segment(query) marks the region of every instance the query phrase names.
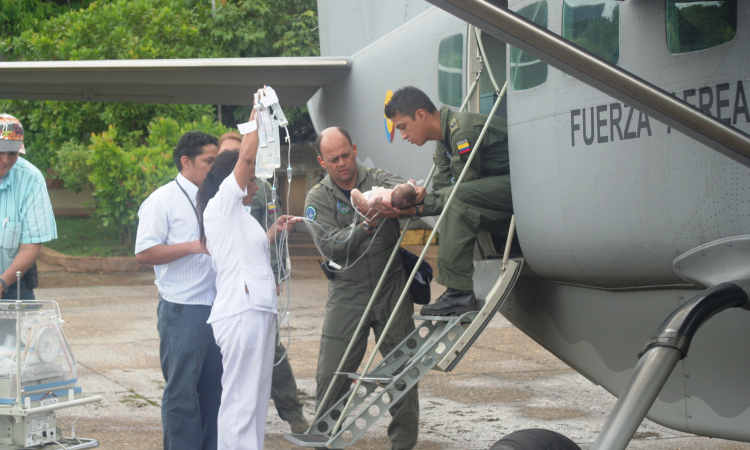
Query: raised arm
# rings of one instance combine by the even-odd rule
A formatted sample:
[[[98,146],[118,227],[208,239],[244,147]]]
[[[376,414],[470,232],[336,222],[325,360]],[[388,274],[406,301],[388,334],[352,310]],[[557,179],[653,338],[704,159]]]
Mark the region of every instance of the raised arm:
[[[255,162],[259,144],[258,131],[256,130],[243,136],[240,149],[239,158],[233,172],[238,185],[243,191],[246,188],[251,174],[255,172]],[[255,110],[253,109],[249,119],[250,122],[255,121]]]

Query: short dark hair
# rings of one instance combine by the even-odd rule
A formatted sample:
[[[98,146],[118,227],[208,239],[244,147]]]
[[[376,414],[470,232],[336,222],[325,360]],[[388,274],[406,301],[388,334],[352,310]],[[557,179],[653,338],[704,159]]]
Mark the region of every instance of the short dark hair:
[[[322,157],[321,150],[321,145],[323,134],[322,132],[318,135],[314,144],[314,146],[317,152],[318,156]],[[348,131],[341,127],[331,127],[337,129],[347,140],[352,147],[353,142]]]
[[[436,107],[430,99],[424,92],[417,88],[412,86],[407,86],[401,88],[394,93],[389,103],[385,105],[384,113],[387,118],[391,119],[398,114],[405,115],[415,120],[415,114],[417,110],[422,109],[431,114],[436,111]]]
[[[178,170],[181,171],[182,167],[180,160],[182,156],[186,156],[192,160],[197,156],[203,153],[203,147],[209,145],[214,145],[218,147],[218,142],[217,138],[205,133],[197,131],[190,131],[181,136],[173,152],[173,160]]]

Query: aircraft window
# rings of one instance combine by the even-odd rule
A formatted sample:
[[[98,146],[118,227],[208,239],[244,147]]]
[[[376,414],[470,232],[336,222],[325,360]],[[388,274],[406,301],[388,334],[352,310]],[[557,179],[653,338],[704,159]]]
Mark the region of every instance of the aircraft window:
[[[457,34],[441,41],[439,45],[438,66],[438,79],[439,101],[448,106],[460,107],[462,102],[463,51],[463,34]]]
[[[730,41],[735,37],[737,25],[737,0],[723,1],[679,2],[666,1],[666,19],[667,41],[669,51],[674,54],[692,52],[702,50],[720,45]]]
[[[619,57],[619,1],[611,0],[565,0],[563,6],[563,17],[562,36],[575,44],[612,63],[617,64]]]
[[[514,91],[518,91],[525,90],[542,84],[547,80],[548,65],[535,57],[514,47],[510,46],[510,69],[511,85]],[[518,11],[517,14],[547,29],[548,13],[548,7],[546,1],[540,1],[527,6]]]

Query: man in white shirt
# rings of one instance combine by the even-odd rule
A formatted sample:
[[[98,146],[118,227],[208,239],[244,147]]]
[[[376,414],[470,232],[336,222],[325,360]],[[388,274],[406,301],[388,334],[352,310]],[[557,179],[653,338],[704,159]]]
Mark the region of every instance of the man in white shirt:
[[[200,231],[195,208],[196,194],[218,153],[217,138],[201,132],[188,132],[182,136],[174,150],[173,157],[179,173],[175,179],[155,191],[141,204],[135,251],[137,260],[141,263],[154,265],[159,296],[159,304],[157,308],[161,366],[166,383],[161,404],[164,450],[217,449],[217,420],[221,397],[222,356],[214,338],[211,326],[207,323],[216,294],[215,282],[216,278],[208,252],[200,240]]]

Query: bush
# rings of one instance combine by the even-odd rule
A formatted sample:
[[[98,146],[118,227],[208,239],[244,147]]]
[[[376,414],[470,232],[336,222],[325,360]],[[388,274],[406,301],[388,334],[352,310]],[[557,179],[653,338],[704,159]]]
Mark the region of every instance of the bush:
[[[86,187],[90,187],[89,177],[92,170],[87,162],[91,155],[92,150],[84,144],[71,140],[62,145],[60,149],[57,153],[55,162],[52,166],[57,178],[63,182],[63,186],[67,189],[77,193]]]
[[[142,202],[155,190],[173,179],[178,174],[172,159],[173,150],[182,134],[189,131],[199,131],[218,136],[229,130],[211,117],[205,116],[198,121],[182,124],[171,118],[157,118],[149,124],[146,145],[138,145],[142,138],[142,132],[124,132],[111,125],[107,131],[91,137],[90,155],[87,162],[90,168],[89,180],[94,188],[93,194],[96,208],[94,212],[95,216],[101,218],[104,226],[112,225],[117,228],[122,245],[129,245],[134,230],[138,222],[138,210]]]

